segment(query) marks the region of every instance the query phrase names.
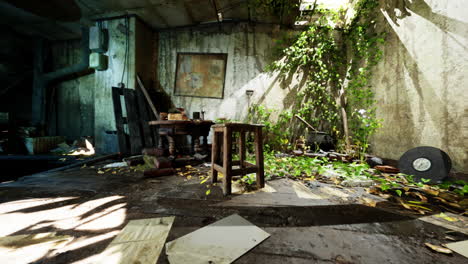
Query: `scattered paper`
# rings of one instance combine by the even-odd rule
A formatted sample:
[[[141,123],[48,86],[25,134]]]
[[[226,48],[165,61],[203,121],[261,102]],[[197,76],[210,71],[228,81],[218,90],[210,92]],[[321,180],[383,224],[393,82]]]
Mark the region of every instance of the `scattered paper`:
[[[180,264],[184,263],[199,264],[213,263],[220,264],[226,264],[231,263],[259,244],[270,236],[269,234],[238,215],[234,214],[210,225],[204,227],[177,239],[170,242],[166,243],[166,253],[171,264]]]

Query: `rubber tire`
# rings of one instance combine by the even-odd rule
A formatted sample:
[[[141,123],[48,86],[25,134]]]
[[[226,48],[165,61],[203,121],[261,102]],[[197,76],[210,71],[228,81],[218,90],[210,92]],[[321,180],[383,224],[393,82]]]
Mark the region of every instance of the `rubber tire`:
[[[414,180],[417,182],[421,181],[422,178],[431,180],[430,183],[436,183],[440,182],[447,177],[451,169],[451,160],[447,153],[435,147],[424,146],[411,149],[404,153],[400,158],[398,164],[401,173],[412,175],[414,176]],[[425,158],[431,160],[431,166],[428,170],[424,171],[420,171],[416,170],[413,166],[413,162],[419,158]]]

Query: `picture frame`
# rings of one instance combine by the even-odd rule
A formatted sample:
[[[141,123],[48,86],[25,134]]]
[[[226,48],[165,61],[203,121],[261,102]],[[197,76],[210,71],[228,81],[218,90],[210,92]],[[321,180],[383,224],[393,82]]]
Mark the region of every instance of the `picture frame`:
[[[174,91],[174,95],[179,96],[224,99],[224,92],[228,53],[205,53],[179,52],[177,56]]]

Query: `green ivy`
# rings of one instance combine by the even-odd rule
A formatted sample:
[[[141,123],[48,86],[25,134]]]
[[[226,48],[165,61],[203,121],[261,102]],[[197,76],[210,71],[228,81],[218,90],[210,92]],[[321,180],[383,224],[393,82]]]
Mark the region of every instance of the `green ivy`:
[[[299,70],[303,72],[306,78],[305,85],[297,94],[295,102],[289,111],[280,114],[277,122],[270,122],[272,110],[268,110],[262,106],[252,106],[249,112],[249,119],[261,120],[267,128],[272,148],[283,147],[293,139],[297,138],[302,131],[293,131],[290,125],[295,114],[299,114],[315,127],[333,134],[341,143],[346,141],[343,125],[344,121],[348,121],[350,139],[358,154],[365,153],[369,146],[369,138],[381,125],[381,121],[376,118],[374,94],[369,83],[372,73],[372,68],[382,58],[382,52],[379,48],[384,41],[384,34],[375,32],[375,22],[372,15],[378,5],[378,0],[361,0],[356,6],[358,11],[355,19],[345,29],[335,29],[338,24],[344,25],[344,10],[333,11],[317,7],[315,11],[319,16],[318,20],[301,33],[295,40],[292,45],[284,49],[282,53],[282,59],[272,63],[267,69],[271,71],[278,71],[284,80]],[[342,105],[345,109],[346,120],[341,112]],[[340,105],[340,99],[346,103]]]

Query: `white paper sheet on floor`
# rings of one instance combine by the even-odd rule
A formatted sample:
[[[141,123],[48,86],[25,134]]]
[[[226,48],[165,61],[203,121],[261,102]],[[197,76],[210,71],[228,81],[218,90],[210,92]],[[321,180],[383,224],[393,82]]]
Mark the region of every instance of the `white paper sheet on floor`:
[[[188,234],[170,242],[166,243],[166,253],[171,264],[176,264],[189,263],[196,264],[200,263],[226,264],[231,263],[269,237],[271,235],[264,231],[238,215],[234,214],[219,221]]]

